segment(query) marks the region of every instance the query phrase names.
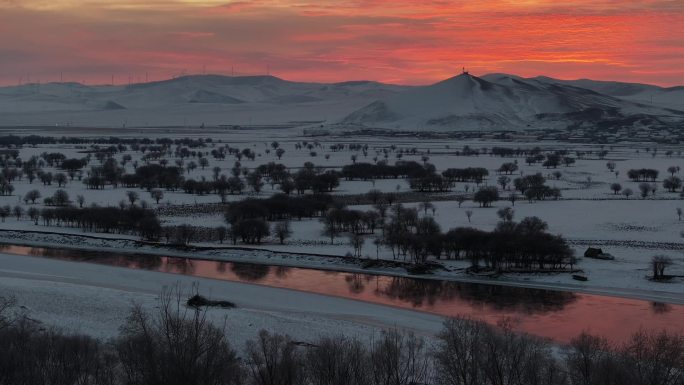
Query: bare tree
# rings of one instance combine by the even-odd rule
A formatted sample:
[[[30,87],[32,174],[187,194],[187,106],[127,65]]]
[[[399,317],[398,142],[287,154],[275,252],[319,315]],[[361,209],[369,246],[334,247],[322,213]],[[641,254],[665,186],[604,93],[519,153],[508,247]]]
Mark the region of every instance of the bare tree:
[[[130,203],[130,205],[134,205],[135,203],[139,198],[139,194],[135,191],[127,191],[126,194],[128,199]]]
[[[466,210],[465,213],[467,217],[469,223],[471,223],[471,218],[473,214],[473,211],[471,210]]]
[[[622,189],[622,187],[620,183],[612,183],[610,187],[611,189],[614,193],[616,196]]]
[[[370,379],[373,384],[384,384],[403,385],[428,383],[431,377],[431,369],[425,353],[424,341],[411,333],[407,334],[400,333],[396,330],[384,331],[382,338],[373,342],[369,357],[370,365]]]
[[[501,176],[497,178],[497,183],[501,186],[502,190],[505,190],[508,185],[511,181],[511,178],[506,176]]]
[[[671,334],[665,331],[659,332],[649,332],[641,330],[632,335],[632,339],[620,349],[622,369],[626,372],[624,383],[639,385],[650,385],[654,384],[665,385],[678,385],[684,383],[684,373],[682,369],[684,365],[684,336],[680,333]]]
[[[667,172],[668,172],[673,176],[677,173],[679,172],[680,168],[679,166],[670,166],[669,168],[668,166]]]
[[[261,330],[256,341],[247,341],[245,364],[247,370],[248,384],[255,385],[297,385],[302,383],[305,375],[301,362],[302,362],[301,353],[293,342],[289,336],[284,336],[276,334],[269,334],[266,330]]]
[[[67,183],[67,178],[65,174],[63,173],[56,173],[54,176],[54,181],[58,183],[58,187],[60,187],[60,188]]]
[[[273,234],[277,236],[279,240],[281,245],[284,244],[285,240],[290,237],[292,233],[290,225],[290,222],[286,220],[287,221],[283,221],[275,223],[273,227]]]
[[[349,244],[353,247],[354,251],[354,257],[356,258],[360,258],[362,253],[362,249],[365,242],[365,238],[362,235],[358,234],[351,234],[349,238]]]
[[[217,238],[218,238],[220,243],[222,244],[226,238],[228,234],[228,229],[224,226],[219,226],[216,228],[216,232]]]
[[[513,193],[509,195],[508,199],[511,203],[512,206],[515,206],[515,203],[518,198],[516,194],[514,193]]]
[[[35,226],[36,224],[37,226],[40,215],[40,210],[34,207],[31,207],[27,210],[27,214],[32,221],[33,219]]]
[[[572,384],[583,385],[611,384],[610,379],[617,376],[615,372],[617,363],[612,352],[616,348],[609,345],[608,341],[604,338],[590,335],[586,333],[583,333],[572,339],[570,344],[571,348],[565,359],[566,365]]]
[[[150,191],[150,195],[152,199],[154,199],[157,204],[159,204],[160,200],[162,200],[164,196],[164,192],[162,190],[158,189],[154,189]]]
[[[315,346],[308,349],[305,354],[305,364],[307,379],[310,384],[341,385],[368,385],[369,368],[368,364],[368,353],[365,347],[360,341],[340,336],[341,337],[325,337],[316,342]]]
[[[460,208],[463,202],[464,203],[466,201],[466,197],[463,195],[458,195],[456,198],[457,204],[458,202],[458,207]]]
[[[135,306],[121,330],[123,334],[114,342],[127,384],[166,384],[189,385],[214,384],[239,384],[242,378],[241,370],[237,356],[226,339],[223,329],[219,329],[207,320],[205,310],[183,306],[184,298],[179,287],[169,290],[164,290],[161,295],[159,309],[157,315],[149,315],[140,306]]]
[[[419,206],[422,210],[423,209],[425,215],[427,215],[427,211],[429,210],[433,210],[435,207],[433,203],[427,200],[424,201],[419,204]]]
[[[36,190],[30,190],[25,194],[24,199],[24,200],[27,204],[29,200],[33,204],[35,204],[35,201],[41,197],[41,195],[40,191]]]
[[[17,221],[20,220],[20,219],[24,213],[24,209],[21,206],[17,205],[13,207],[13,213],[17,220]]]
[[[334,244],[334,240],[335,236],[339,233],[339,231],[334,218],[329,211],[319,220],[323,223],[324,227],[322,231],[322,235],[329,236],[331,241],[331,245]]]
[[[218,166],[216,166],[212,168],[212,176],[214,181],[217,181],[221,172],[221,168]]]
[[[7,217],[10,216],[11,212],[11,206],[7,205],[3,205],[5,206],[0,207],[0,218],[3,223],[4,223]]]
[[[507,208],[502,208],[497,211],[497,215],[502,221],[507,222],[512,222],[514,215],[514,210],[510,207],[505,207]]]
[[[438,335],[438,344],[434,353],[436,369],[436,383],[443,385],[479,385],[484,383],[483,374],[482,352],[483,346],[482,341],[487,330],[487,326],[483,323],[464,319],[453,318],[445,321],[443,329]]]
[[[653,280],[660,280],[666,278],[664,272],[667,267],[672,265],[673,263],[670,257],[661,255],[657,255],[652,257],[651,262],[651,266],[653,273]]]

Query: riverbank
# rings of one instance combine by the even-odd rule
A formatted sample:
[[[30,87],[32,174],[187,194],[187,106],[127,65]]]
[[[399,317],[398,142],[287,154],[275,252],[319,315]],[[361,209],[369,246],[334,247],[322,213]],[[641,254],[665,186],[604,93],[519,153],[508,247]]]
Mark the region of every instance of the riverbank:
[[[210,308],[206,314],[217,325],[224,325],[236,339],[230,343],[242,347],[245,341],[253,337],[262,329],[291,335],[295,340],[308,341],[322,335],[341,334],[367,339],[386,328],[397,327],[429,338],[441,329],[442,317],[425,313],[357,301],[259,285],[153,272],[92,264],[4,254],[0,253],[0,290],[4,295],[16,298],[18,309],[44,328],[56,327],[67,332],[83,333],[105,340],[118,334],[119,327],[124,324],[132,306],[139,305],[151,312],[155,311],[161,290],[179,285],[186,295],[196,284],[202,294],[215,299],[230,300],[238,306],[234,309]]]
[[[483,283],[495,285],[553,290],[602,295],[684,305],[684,286],[680,283],[658,283],[649,281],[644,277],[640,285],[633,285],[632,281],[625,281],[620,273],[619,264],[612,261],[584,260],[594,265],[594,270],[603,272],[604,279],[576,283],[569,274],[525,274],[505,275],[497,278],[477,277],[466,274],[464,261],[443,261],[444,269],[439,269],[431,274],[421,275],[409,274],[401,265],[364,268],[358,259],[318,254],[293,253],[275,250],[226,246],[222,247],[190,247],[180,250],[171,246],[142,243],[131,237],[122,237],[112,234],[101,236],[75,234],[2,230],[0,234],[0,243],[33,247],[63,248],[68,249],[178,257],[182,258],[199,259],[306,268],[321,270],[361,273],[473,283]]]
[[[11,252],[29,251],[36,255],[12,255],[0,252],[0,289],[4,296],[13,296],[31,319],[47,328],[57,327],[106,339],[114,335],[135,303],[154,312],[161,290],[181,284],[185,299],[194,294],[194,287],[206,298],[235,302],[237,309],[209,309],[210,321],[239,330],[240,339],[250,339],[260,328],[285,333],[305,342],[313,336],[336,334],[371,337],[385,328],[398,328],[413,331],[429,339],[439,330],[442,317],[464,317],[494,324],[507,320],[516,330],[565,343],[582,332],[587,331],[604,336],[617,343],[625,341],[633,333],[643,328],[681,332],[684,306],[604,296],[506,286],[419,279],[274,266],[157,256],[58,249],[25,248],[21,250],[15,245]]]

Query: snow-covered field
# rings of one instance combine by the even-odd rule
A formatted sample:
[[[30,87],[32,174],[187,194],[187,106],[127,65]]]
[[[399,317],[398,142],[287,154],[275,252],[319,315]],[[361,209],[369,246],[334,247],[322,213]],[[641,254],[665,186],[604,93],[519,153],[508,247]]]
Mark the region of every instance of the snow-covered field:
[[[319,166],[336,169],[351,162],[354,155],[357,162],[374,162],[374,158],[384,159],[384,151],[390,149],[387,160],[391,163],[396,160],[396,149],[416,149],[416,154],[404,153],[401,159],[422,162],[424,156],[440,171],[452,167],[485,167],[491,172],[484,185],[497,185],[497,168],[504,162],[518,162],[519,170],[510,178],[539,172],[548,177],[547,185],[562,189],[562,200],[530,203],[519,199],[514,206],[516,219],[534,215],[547,221],[550,232],[567,237],[580,256],[586,247],[595,243],[618,258],[613,264],[618,272],[613,285],[652,287],[643,277],[650,257],[655,254],[666,254],[675,260],[672,272],[682,274],[684,267],[680,234],[684,228],[675,211],[684,206],[678,192],[671,193],[663,189],[661,180],[668,175],[667,167],[684,165],[684,161],[677,147],[659,147],[656,156],[651,155],[655,145],[618,145],[605,147],[577,144],[551,143],[509,143],[481,141],[461,142],[449,140],[390,138],[308,138],[300,136],[299,129],[248,132],[240,131],[219,131],[203,134],[192,130],[179,130],[169,137],[211,137],[215,143],[202,150],[209,151],[215,146],[227,144],[233,147],[252,149],[257,155],[254,161],[243,158],[241,166],[251,168],[273,161],[294,169],[309,161]],[[487,155],[473,156],[455,156],[454,152],[466,146],[479,149],[497,146],[528,148],[539,145],[543,150],[566,149],[572,156],[575,151],[593,151],[569,166],[547,169],[538,164],[526,165],[523,158],[504,158]],[[281,246],[272,238],[262,247],[277,250],[343,255],[351,250],[345,238],[338,239],[335,245],[330,245],[329,239],[320,234],[322,226],[317,220],[292,221],[293,235],[286,245]],[[459,208],[455,201],[435,202],[435,219],[444,230],[459,226],[470,226],[491,230],[498,220],[495,209],[512,205],[506,200],[500,200],[491,208],[481,209],[468,200]],[[192,213],[194,204],[220,202],[219,196],[212,194],[199,196],[176,191],[166,191],[159,206],[186,205],[186,214],[162,217],[164,224],[199,224],[203,226],[219,226],[224,224],[221,212],[200,215]],[[126,197],[127,188],[109,186],[102,190],[91,190],[78,180],[69,181],[63,188],[73,201],[77,195],[84,195],[85,204],[116,205]],[[401,178],[374,181],[343,181],[333,194],[361,194],[373,189],[389,192],[410,192],[407,182]],[[0,196],[0,205],[41,207],[40,198],[36,205],[23,203],[22,198],[29,190],[38,189],[43,197],[51,196],[59,187],[55,184],[44,186],[37,180],[31,183],[24,178],[13,183],[15,190],[10,196]],[[638,198],[638,183],[630,181],[626,174],[630,168],[653,168],[660,171],[657,193],[645,199]],[[83,149],[68,145],[41,145],[34,147],[26,146],[19,151],[22,159],[45,152],[62,152],[68,157],[83,157]],[[228,174],[236,160],[231,157],[220,161],[209,156],[210,165],[203,169],[199,167],[185,174],[186,178],[211,180],[214,167],[221,167],[221,173]],[[36,226],[26,218],[17,220],[9,216],[0,228],[81,233],[79,231],[56,227]],[[361,151],[331,151],[330,145],[340,143],[364,143],[368,145],[368,156]],[[266,197],[280,190],[267,182],[259,195],[247,191],[241,195],[228,195],[229,202],[248,196]],[[390,257],[391,253],[385,249],[377,250],[369,236],[361,254],[371,257]],[[616,182],[635,191],[629,199],[611,191],[610,184]],[[477,187],[471,183],[457,183],[449,196],[471,192]],[[275,139],[286,152],[281,159],[277,159],[269,144]],[[593,266],[603,263],[584,260],[579,264],[590,276],[594,275]],[[133,163],[140,160],[141,153],[129,151],[133,159],[125,165],[127,172],[133,172]],[[308,149],[296,149],[295,144],[305,141],[314,144],[315,158]],[[640,276],[628,284],[623,278],[624,269]],[[147,192],[138,189],[140,198],[156,206]],[[602,285],[614,280],[612,276],[596,276]],[[59,133],[69,135],[81,134],[78,130],[62,129]],[[603,160],[595,154],[602,148],[609,152]],[[608,161],[614,162],[617,175],[606,167]],[[501,193],[504,198],[512,192],[509,187]],[[465,214],[469,209],[473,212],[470,222]],[[44,166],[44,171],[57,172],[61,171]],[[143,135],[128,130],[130,137]],[[24,130],[15,133],[25,134],[34,131]],[[113,133],[105,130],[100,134],[105,136]],[[153,130],[153,137],[164,135]],[[370,206],[360,206],[355,208],[367,210]],[[553,175],[556,171],[561,174],[558,179]],[[45,132],[54,135],[58,132]]]
[[[588,282],[577,282],[568,274],[509,274],[494,281],[501,284],[528,286],[641,298],[673,303],[684,303],[684,279],[678,278],[667,284],[648,281],[650,258],[654,255],[668,255],[675,264],[667,269],[669,274],[684,275],[684,244],[681,237],[684,226],[677,216],[677,209],[684,206],[679,194],[667,192],[661,184],[670,166],[684,166],[680,147],[660,145],[654,156],[654,144],[605,146],[549,142],[519,143],[490,141],[377,137],[302,137],[300,129],[270,129],[251,131],[176,129],[120,130],[119,137],[211,137],[214,143],[199,151],[209,152],[216,146],[227,144],[232,147],[249,148],[257,154],[255,160],[241,159],[242,166],[253,169],[272,160],[294,170],[309,161],[318,166],[336,169],[352,162],[374,162],[385,158],[391,163],[398,159],[397,150],[404,149],[401,160],[429,161],[439,172],[452,167],[484,167],[490,171],[484,185],[497,186],[497,168],[504,162],[517,162],[519,169],[511,178],[540,172],[548,178],[547,185],[561,189],[562,199],[530,203],[522,199],[514,202],[515,220],[536,215],[548,223],[550,232],[565,237],[580,257],[588,246],[597,246],[617,257],[613,262],[581,258],[577,266],[590,278]],[[91,266],[75,269],[81,276],[73,277],[62,272],[73,264],[39,259],[25,259],[32,262],[30,273],[3,266],[0,287],[26,300],[38,318],[80,328],[99,335],[111,335],[134,299],[152,307],[161,286],[175,280],[189,282],[189,278],[158,278],[151,272],[123,272],[118,269]],[[330,238],[321,234],[322,226],[318,220],[291,221],[292,235],[283,246],[272,236],[259,246],[239,245],[254,251],[232,250],[216,243],[196,243],[197,246],[217,248],[183,255],[193,257],[339,270],[361,271],[359,265],[341,257],[353,250],[343,235],[330,244]],[[410,327],[411,319],[393,321],[394,316],[369,305],[359,305],[363,315],[334,315],[338,300],[324,300],[322,314],[303,314],[320,305],[307,297],[292,308],[278,308],[276,299],[254,310],[245,305],[230,314],[239,330],[244,323],[263,326],[265,316],[291,334],[309,335],[310,330],[360,330],[365,333],[377,326],[396,325]],[[0,226],[0,241],[7,243],[182,255],[178,250],[135,245],[135,237],[118,234],[84,234],[81,230],[55,226],[34,225],[28,218],[8,216]],[[496,209],[511,206],[508,200],[497,201],[492,208],[480,208],[470,200],[458,205],[453,197],[475,190],[473,183],[458,183],[451,192],[436,195],[448,200],[434,202],[435,210],[420,214],[434,217],[443,230],[464,225],[491,231],[498,221]],[[135,191],[153,207],[184,205],[183,213],[161,216],[164,225],[188,224],[212,227],[224,225],[223,212],[193,213],[194,204],[221,202],[215,193],[201,196],[167,191],[158,206],[144,189]],[[499,146],[528,148],[539,145],[543,150],[565,149],[575,158],[575,151],[590,152],[570,166],[547,169],[538,164],[526,165],[523,158],[504,158],[487,155],[471,156],[455,155],[466,146],[478,149]],[[86,204],[118,205],[130,189],[107,186],[104,190],[89,190],[78,180],[69,180],[63,188],[73,201],[77,195],[84,195]],[[409,192],[408,183],[400,178],[374,181],[342,181],[334,195],[363,194],[374,188],[385,192]],[[49,197],[59,188],[55,182],[48,186],[23,178],[12,183],[15,188],[11,195],[0,196],[0,205],[42,208],[42,198],[35,204],[25,203],[22,198],[29,190],[38,189],[43,197]],[[79,313],[70,316],[67,301],[89,301],[78,289],[85,285],[110,301],[120,318],[105,321],[97,310],[104,303],[94,300]],[[630,168],[653,168],[660,171],[656,193],[644,199],[638,198],[638,184],[626,178]],[[28,133],[61,136],[116,136],[119,130],[88,130],[75,128],[39,129],[22,128],[3,132],[24,135]],[[84,157],[83,149],[70,145],[39,145],[20,148],[20,158],[26,159],[44,152],[62,152],[68,157]],[[208,156],[209,166],[192,170],[185,174],[186,178],[211,180],[214,166],[228,175],[235,161],[231,156],[221,161]],[[447,269],[434,273],[433,278],[453,280],[475,280],[463,272],[466,261],[441,261]],[[381,234],[367,236],[362,251],[363,257],[392,259],[391,251],[373,244],[373,239]],[[235,284],[202,280],[202,285],[231,300],[248,297],[231,294]],[[267,197],[279,190],[266,181],[262,192],[228,196],[229,202],[251,197]],[[368,144],[368,154],[351,150],[332,151],[329,146],[340,143]],[[127,172],[133,172],[133,162],[142,163],[139,152],[129,151],[114,155],[120,160],[125,153],[133,158],[125,166]],[[426,323],[412,326],[428,333],[438,329],[439,321],[435,316]],[[629,199],[610,190],[612,182],[635,191]],[[270,145],[277,140],[286,153],[279,160]],[[402,268],[370,270],[381,274],[406,274]],[[294,147],[305,141],[314,145],[312,149]],[[606,164],[613,161],[618,174],[609,171]],[[609,151],[603,160],[595,154],[602,149]],[[385,319],[378,320],[371,317],[376,311]],[[47,166],[42,169],[54,173],[61,171]],[[109,322],[108,326],[100,331],[99,322]],[[49,301],[52,292],[62,300]],[[352,208],[368,210],[372,207],[360,205]],[[258,294],[268,297],[278,290]],[[504,198],[512,192],[507,189],[501,192]],[[73,234],[73,237],[40,233]],[[466,213],[469,209],[473,213],[469,222]],[[99,238],[80,238],[81,234]],[[121,282],[111,280],[125,276]]]

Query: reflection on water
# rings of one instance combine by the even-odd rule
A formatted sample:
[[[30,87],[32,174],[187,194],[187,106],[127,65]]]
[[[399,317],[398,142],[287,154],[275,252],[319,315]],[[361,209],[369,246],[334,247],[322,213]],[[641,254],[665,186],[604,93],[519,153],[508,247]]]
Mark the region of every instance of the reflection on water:
[[[232,271],[239,279],[250,282],[258,282],[262,280],[269,275],[270,271],[270,266],[266,265],[255,265],[236,263],[238,264],[234,263],[230,265]]]
[[[438,302],[448,302],[458,300],[466,301],[473,306],[482,307],[486,306],[496,310],[511,310],[527,314],[542,313],[561,311],[567,305],[575,301],[578,297],[573,293],[567,292],[492,285],[488,285],[443,281],[412,279],[400,277],[392,277],[388,285],[379,290],[379,293],[388,297],[410,303],[415,307],[419,307],[425,304],[431,308]]]
[[[653,312],[657,314],[666,313],[672,310],[672,306],[668,304],[659,302],[652,302],[651,305]]]
[[[640,327],[681,331],[684,324],[684,306],[558,291],[505,286],[395,277],[251,264],[146,255],[107,253],[82,250],[72,250],[0,245],[0,251],[11,254],[37,256],[72,261],[85,262],[231,281],[244,282],[347,298],[410,309],[446,316],[466,316],[495,323],[503,318],[515,319],[517,329],[565,342],[583,331],[604,335],[613,340],[623,340]]]

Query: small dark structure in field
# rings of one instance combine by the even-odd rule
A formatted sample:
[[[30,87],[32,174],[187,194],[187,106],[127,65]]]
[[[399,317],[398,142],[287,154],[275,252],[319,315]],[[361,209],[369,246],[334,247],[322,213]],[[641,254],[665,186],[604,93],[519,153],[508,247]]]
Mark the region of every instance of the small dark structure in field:
[[[586,258],[600,259],[607,260],[614,260],[613,256],[607,253],[604,253],[601,248],[596,248],[590,247],[585,251],[584,256]]]
[[[578,274],[574,274],[576,275],[572,275],[572,277],[574,280],[581,281],[588,281],[588,277]]]
[[[236,306],[235,304],[229,301],[210,300],[198,294],[197,294],[188,299],[187,304],[188,306],[196,308],[210,306],[214,307],[229,308],[235,308]]]

